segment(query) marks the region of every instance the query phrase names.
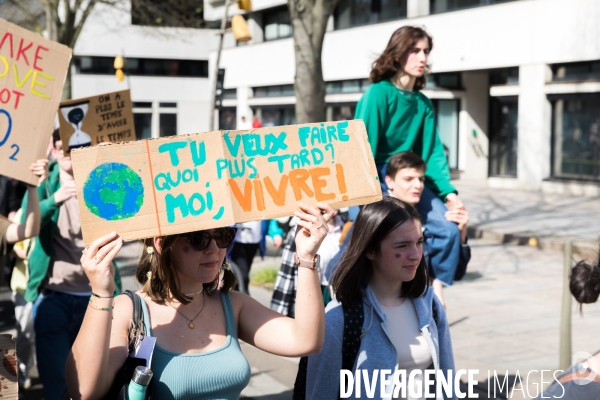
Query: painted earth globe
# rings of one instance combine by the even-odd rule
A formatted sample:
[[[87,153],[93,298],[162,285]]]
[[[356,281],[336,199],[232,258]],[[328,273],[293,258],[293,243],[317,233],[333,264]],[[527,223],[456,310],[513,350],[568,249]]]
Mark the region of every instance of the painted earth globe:
[[[138,174],[127,165],[120,163],[104,163],[92,170],[85,182],[83,190],[83,195],[86,206],[93,214],[106,220],[121,220],[129,218],[138,213],[143,204],[144,198],[144,190],[142,180]]]

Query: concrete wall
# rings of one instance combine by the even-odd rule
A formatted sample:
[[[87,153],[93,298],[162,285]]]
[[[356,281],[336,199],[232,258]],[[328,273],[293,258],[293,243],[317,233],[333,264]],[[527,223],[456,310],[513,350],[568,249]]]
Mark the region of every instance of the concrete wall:
[[[210,51],[217,48],[216,30],[204,30],[132,26],[128,3],[124,3],[122,8],[111,7],[101,4],[97,4],[85,25],[74,50],[74,56],[111,56],[122,55],[126,57],[172,59],[208,60]],[[161,102],[177,102],[177,134],[209,131],[208,110],[210,102],[209,78],[169,77],[152,77],[138,76],[128,77],[122,82],[118,82],[113,75],[74,75],[72,97],[77,98],[130,88],[132,100],[136,102],[152,102],[156,105]],[[153,118],[153,134],[158,136],[158,118]]]
[[[462,76],[463,85],[465,89],[465,94],[462,101],[459,119],[459,168],[461,171],[461,178],[470,179],[485,179],[488,175],[488,151],[489,147],[488,122],[489,105],[488,76],[487,72],[464,72]]]
[[[572,0],[567,3],[563,0],[521,0],[508,3],[371,25],[330,32],[326,35],[323,52],[323,68],[326,81],[367,77],[372,62],[383,49],[392,33],[402,25],[424,25],[434,39],[434,48],[431,55],[432,72],[461,71],[597,59],[600,54],[600,24],[600,0]],[[234,87],[238,84],[267,85],[293,83],[294,71],[293,39],[284,39],[240,47],[224,48],[221,66],[227,68],[226,87]]]
[[[518,133],[517,179],[525,187],[540,189],[542,180],[550,177],[551,133],[551,105],[546,96],[544,89],[545,83],[551,80],[551,72],[546,64],[520,66],[520,83]]]

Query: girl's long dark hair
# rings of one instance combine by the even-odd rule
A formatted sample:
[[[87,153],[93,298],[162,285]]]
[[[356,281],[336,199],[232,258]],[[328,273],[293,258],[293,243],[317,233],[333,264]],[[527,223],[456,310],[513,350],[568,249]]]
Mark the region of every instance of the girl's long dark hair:
[[[411,49],[415,46],[416,42],[427,37],[430,52],[433,47],[433,42],[431,38],[424,29],[407,25],[396,30],[392,35],[385,50],[375,61],[372,66],[370,77],[371,82],[376,83],[386,79],[390,79],[398,72],[402,70],[402,67]],[[429,65],[427,65],[425,72],[421,77],[417,78],[413,90],[417,91],[423,89],[426,83],[426,75],[429,71]]]
[[[148,295],[152,300],[157,302],[170,301],[174,299],[183,304],[188,304],[192,299],[181,292],[178,282],[178,276],[171,257],[173,244],[181,235],[169,235],[161,237],[161,252],[159,253],[154,247],[154,238],[144,239],[144,250],[138,265],[136,272],[136,278],[139,283],[143,285],[142,292]],[[232,271],[224,270],[223,283],[220,289],[223,293],[230,290],[235,286],[237,279]],[[203,284],[203,288],[209,296],[211,295],[219,288],[220,274],[217,274],[214,281]],[[149,247],[153,249],[153,255],[149,254],[146,250]],[[152,279],[148,279],[148,272],[152,273]]]
[[[349,244],[342,258],[340,265],[333,278],[332,284],[337,300],[347,307],[362,299],[362,291],[367,285],[372,277],[373,271],[371,261],[365,256],[369,250],[379,253],[382,240],[392,231],[407,221],[420,220],[419,214],[413,206],[391,197],[384,197],[382,201],[365,206],[359,214],[353,227]],[[426,263],[422,257],[417,269],[415,277],[412,281],[403,282],[400,295],[404,297],[416,298],[424,294],[428,286],[428,277]]]

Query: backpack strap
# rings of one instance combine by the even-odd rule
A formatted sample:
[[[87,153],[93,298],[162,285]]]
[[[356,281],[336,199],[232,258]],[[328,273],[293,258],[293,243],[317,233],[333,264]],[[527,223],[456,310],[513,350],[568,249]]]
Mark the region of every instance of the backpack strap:
[[[348,307],[343,307],[344,315],[344,330],[342,348],[342,369],[348,370],[352,371],[358,355],[361,344],[361,337],[364,320],[364,310],[361,297],[361,299]]]
[[[364,309],[361,300],[348,307],[343,306],[344,318],[344,327],[342,347],[342,369],[352,370],[360,348],[361,342],[361,336],[364,319]],[[299,364],[299,368],[294,386],[293,396],[293,400],[306,400],[306,383],[307,377],[308,357],[302,357]]]
[[[126,290],[122,293],[126,295],[132,300],[133,306],[133,311],[132,318],[129,329],[128,334],[128,349],[130,353],[135,349],[135,346],[138,341],[143,339],[146,333],[145,331],[143,311],[140,297],[135,293],[130,290]]]

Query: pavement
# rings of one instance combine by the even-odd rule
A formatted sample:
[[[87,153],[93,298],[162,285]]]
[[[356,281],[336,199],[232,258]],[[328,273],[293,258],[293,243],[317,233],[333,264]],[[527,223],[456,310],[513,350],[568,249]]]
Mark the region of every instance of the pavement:
[[[457,369],[479,370],[476,376],[480,383],[477,389],[480,399],[504,398],[527,399],[535,397],[540,388],[548,385],[559,366],[560,325],[564,268],[563,246],[566,241],[573,241],[574,260],[584,257],[597,257],[597,245],[600,234],[600,199],[553,195],[531,192],[491,189],[481,182],[455,181],[460,196],[469,211],[472,257],[465,279],[444,290],[456,365]],[[290,399],[299,359],[274,356],[243,343],[242,348],[252,367],[252,377],[249,385],[242,393],[243,398],[261,400],[277,400]],[[600,315],[600,303],[584,306],[582,315],[576,304],[571,304],[572,354],[581,350],[594,355],[600,349],[597,332]],[[118,261],[123,277],[124,288],[137,288],[132,275],[142,250],[140,244],[132,243],[124,247]],[[4,287],[0,292],[0,333],[14,332],[8,291]],[[279,267],[278,253],[272,251],[264,260],[256,259],[253,269]],[[488,380],[494,381],[494,372],[501,382],[504,376],[514,391],[494,394]],[[250,287],[251,295],[265,305],[269,304],[271,292],[261,287]],[[34,380],[33,389],[23,393],[25,399],[41,399],[39,380]]]

